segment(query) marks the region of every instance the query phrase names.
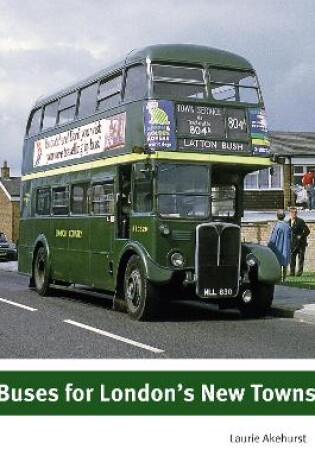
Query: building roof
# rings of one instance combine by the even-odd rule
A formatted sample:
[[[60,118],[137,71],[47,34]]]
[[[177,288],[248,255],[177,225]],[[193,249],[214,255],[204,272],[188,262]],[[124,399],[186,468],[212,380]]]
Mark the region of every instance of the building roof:
[[[0,185],[5,191],[7,195],[11,198],[19,198],[20,196],[20,190],[21,178],[19,177],[11,177],[9,178],[0,178]]]
[[[270,133],[271,141],[271,147],[272,153],[294,156],[315,156],[315,132],[281,132],[275,131]]]

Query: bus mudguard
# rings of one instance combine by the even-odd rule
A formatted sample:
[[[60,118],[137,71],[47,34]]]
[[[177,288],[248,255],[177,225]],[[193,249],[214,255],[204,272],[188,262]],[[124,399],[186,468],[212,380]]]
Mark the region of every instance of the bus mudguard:
[[[46,237],[44,234],[39,234],[33,244],[33,251],[32,262],[34,262],[34,259],[37,251],[40,246],[44,247],[46,251],[48,259],[48,265],[50,270],[50,249],[47,238]]]
[[[257,262],[257,277],[258,281],[264,283],[269,284],[273,284],[281,281],[281,269],[278,261],[276,256],[270,248],[261,245],[249,243],[243,243],[244,249],[245,247],[246,254],[252,253]]]
[[[133,253],[139,255],[144,265],[147,277],[150,281],[155,283],[160,284],[168,283],[171,279],[173,274],[172,270],[158,265],[153,261],[143,247],[137,242],[128,242],[122,250],[120,255],[119,262],[126,261],[125,256],[129,256]]]

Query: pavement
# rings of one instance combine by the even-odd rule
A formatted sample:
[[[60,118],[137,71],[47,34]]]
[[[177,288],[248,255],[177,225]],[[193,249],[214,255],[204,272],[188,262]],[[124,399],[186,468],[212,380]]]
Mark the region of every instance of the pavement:
[[[280,285],[275,286],[275,292],[271,311],[272,315],[278,317],[293,318],[296,320],[315,324],[315,290],[302,289],[295,287]]]
[[[298,321],[315,324],[315,290],[302,289],[295,287],[280,285],[276,285],[275,289],[275,293],[271,310],[272,315],[279,318],[292,318]],[[11,272],[17,272],[17,261],[11,262],[0,262],[0,270]]]

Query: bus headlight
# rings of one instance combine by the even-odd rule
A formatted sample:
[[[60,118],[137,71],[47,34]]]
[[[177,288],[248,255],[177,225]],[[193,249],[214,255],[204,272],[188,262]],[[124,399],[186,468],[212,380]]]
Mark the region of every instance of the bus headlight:
[[[246,264],[250,267],[252,267],[256,265],[257,264],[258,264],[257,258],[253,255],[255,254],[249,253],[246,257]]]
[[[170,258],[171,264],[175,267],[182,267],[184,263],[184,259],[182,254],[180,252],[176,252],[172,254]]]

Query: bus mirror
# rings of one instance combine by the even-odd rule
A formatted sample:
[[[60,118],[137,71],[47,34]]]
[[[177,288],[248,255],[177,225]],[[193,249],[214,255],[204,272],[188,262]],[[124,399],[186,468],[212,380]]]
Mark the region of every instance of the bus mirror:
[[[140,146],[133,146],[132,151],[133,153],[142,154],[144,153],[144,148]]]
[[[150,149],[152,148],[148,147],[150,146],[146,144],[144,148],[144,152],[145,154],[150,156],[152,154],[153,150]]]
[[[135,144],[132,148],[132,153],[143,154],[150,156],[153,152],[153,150],[147,145],[144,146],[144,147],[136,145]]]

